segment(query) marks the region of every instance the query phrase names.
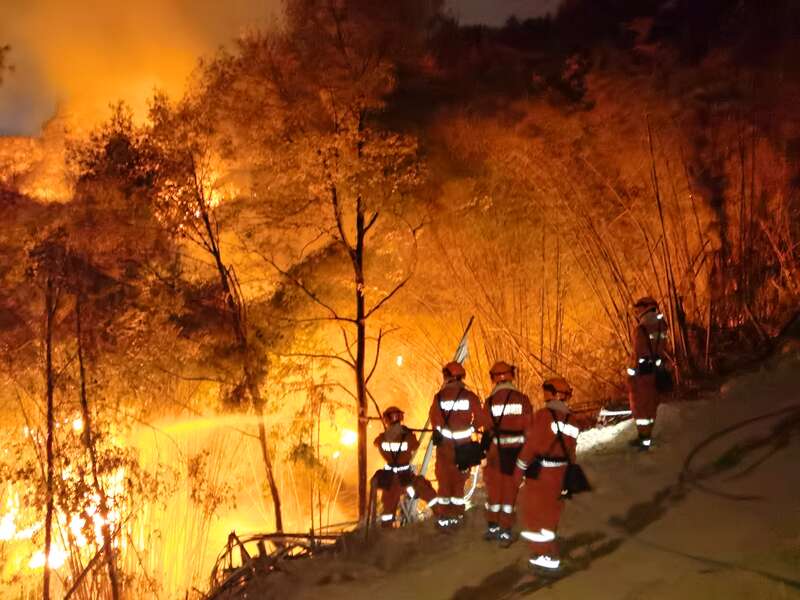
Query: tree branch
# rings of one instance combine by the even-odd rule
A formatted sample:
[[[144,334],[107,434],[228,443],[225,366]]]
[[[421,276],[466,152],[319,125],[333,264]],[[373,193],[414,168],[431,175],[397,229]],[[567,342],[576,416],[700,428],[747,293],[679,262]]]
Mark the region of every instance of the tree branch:
[[[379,333],[377,338],[376,347],[376,352],[373,364],[368,374],[365,379],[365,385],[369,384],[371,379],[374,374],[378,364],[380,353],[382,337],[383,337],[383,330],[379,328]]]
[[[355,364],[338,355],[330,354],[306,353],[276,353],[277,356],[288,358],[296,358],[294,357],[336,360],[342,362],[352,369],[355,369]]]
[[[275,317],[283,321],[294,323],[304,323],[327,322],[340,322],[355,323],[356,320],[345,317],[307,317],[303,318],[283,317]]]
[[[365,226],[364,231],[365,235],[371,229],[376,222],[379,216],[379,212],[377,210],[369,219]]]
[[[364,319],[368,319],[370,316],[376,312],[397,293],[403,288],[410,279],[412,275],[409,275],[392,289],[392,290],[370,309],[366,313]]]
[[[355,322],[353,319],[342,317],[328,304],[323,301],[311,290],[296,277],[292,275],[287,271],[278,266],[276,262],[259,251],[256,251],[256,254],[269,264],[279,273],[290,281],[315,303],[330,313],[329,320]]]
[[[331,196],[331,203],[333,208],[335,221],[342,243],[345,247],[352,261],[355,263],[356,259],[356,253],[354,248],[348,240],[344,229],[344,225],[342,221],[341,210],[339,203],[337,190],[335,186],[331,186],[330,190]]]
[[[227,384],[231,382],[208,376],[189,376],[174,372],[166,368],[159,365],[154,365],[155,369],[173,377],[186,381],[194,381],[211,382],[221,384]]]
[[[352,345],[349,341],[345,328],[341,327],[340,329],[342,333],[344,340],[346,350],[354,364],[356,361],[355,357],[353,354],[351,349]]]

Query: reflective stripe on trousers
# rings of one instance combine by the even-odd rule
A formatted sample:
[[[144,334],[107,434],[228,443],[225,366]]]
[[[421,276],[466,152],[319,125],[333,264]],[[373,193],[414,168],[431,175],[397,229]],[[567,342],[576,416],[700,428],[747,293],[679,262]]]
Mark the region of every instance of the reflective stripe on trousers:
[[[507,514],[512,514],[514,511],[514,506],[509,504],[492,504],[486,503],[485,507],[487,511],[495,513],[503,512]]]
[[[543,528],[537,531],[521,531],[520,536],[525,539],[533,542],[540,543],[548,542],[554,540],[556,537],[555,532]]]

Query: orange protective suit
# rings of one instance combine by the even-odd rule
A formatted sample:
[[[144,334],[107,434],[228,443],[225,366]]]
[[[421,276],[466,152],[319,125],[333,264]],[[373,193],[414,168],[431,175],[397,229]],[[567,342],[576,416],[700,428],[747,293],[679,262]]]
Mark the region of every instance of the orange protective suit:
[[[491,445],[488,450],[484,474],[484,481],[487,493],[486,517],[490,532],[496,528],[508,530],[513,526],[515,505],[519,483],[513,478],[516,460],[525,441],[525,430],[531,420],[533,411],[529,398],[515,388],[511,382],[501,382],[496,385],[491,395],[485,401],[484,412],[491,420]]]
[[[515,474],[515,479],[518,483],[524,479],[524,484],[519,493],[518,510],[522,528],[521,537],[529,542],[532,554],[529,560],[534,567],[555,571],[561,566],[556,536],[563,506],[562,489],[564,475],[568,461],[556,435],[559,431],[570,460],[574,461],[579,428],[571,422],[569,411],[563,402],[556,400],[545,403],[545,407],[535,412],[525,434],[526,440],[517,460]],[[540,465],[538,476],[533,478],[525,472],[537,461]]]
[[[434,397],[429,414],[431,423],[443,438],[436,450],[436,463],[435,470],[438,486],[438,495],[434,502],[439,525],[445,527],[457,523],[465,511],[464,489],[470,470],[461,470],[456,461],[456,447],[470,442],[477,428],[486,427],[488,419],[484,413],[478,397],[459,380],[452,380],[444,385]]]
[[[423,477],[415,474],[410,464],[414,451],[419,447],[419,443],[414,433],[405,427],[399,424],[390,428],[375,438],[374,443],[387,465],[374,476],[375,480],[384,482],[381,488],[381,502],[382,506],[381,523],[383,527],[392,527],[395,521],[395,516],[400,499],[404,493],[413,498],[418,497],[429,503],[433,500],[436,494],[430,482]]]
[[[668,326],[663,316],[652,310],[641,317],[640,324],[632,331],[632,358],[633,366],[628,371],[629,375],[628,382],[630,406],[637,428],[641,445],[645,447],[650,445],[658,407],[660,403],[660,395],[656,388],[656,377],[653,371],[656,362],[665,360],[664,353],[668,336]]]

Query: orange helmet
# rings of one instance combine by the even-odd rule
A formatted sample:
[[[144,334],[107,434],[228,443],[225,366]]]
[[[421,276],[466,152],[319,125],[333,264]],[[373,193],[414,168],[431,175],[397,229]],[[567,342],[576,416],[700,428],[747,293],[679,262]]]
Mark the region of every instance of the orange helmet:
[[[636,301],[637,302],[633,305],[636,310],[637,317],[640,317],[651,310],[658,310],[658,302],[653,298],[649,296],[645,296]]]
[[[510,364],[503,361],[498,361],[490,368],[489,374],[493,381],[506,381],[513,380],[516,374],[516,366]]]
[[[563,394],[567,397],[571,397],[573,390],[569,383],[562,377],[551,377],[544,380],[543,385],[543,389],[550,392]]]
[[[393,422],[400,420],[404,417],[404,412],[399,407],[395,406],[390,406],[383,411],[382,415],[384,419],[388,421]]]
[[[442,368],[442,372],[445,378],[452,379],[462,379],[466,376],[466,372],[463,366],[459,362],[453,361],[448,363]]]

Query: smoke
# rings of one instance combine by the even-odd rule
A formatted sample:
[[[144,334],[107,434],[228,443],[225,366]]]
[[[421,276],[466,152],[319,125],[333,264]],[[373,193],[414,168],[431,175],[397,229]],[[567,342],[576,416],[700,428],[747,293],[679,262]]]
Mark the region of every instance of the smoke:
[[[451,11],[461,23],[466,25],[479,23],[491,25],[502,25],[512,14],[521,20],[529,18],[538,17],[548,13],[554,13],[563,0],[450,0]]]
[[[39,133],[42,123],[54,115],[59,107],[78,126],[89,126],[106,117],[109,103],[124,99],[141,117],[155,88],[177,96],[200,56],[209,54],[248,28],[270,26],[279,19],[282,0],[147,0],[125,1],[91,0],[0,0],[0,45],[9,44],[13,47],[7,61],[15,66],[15,72],[7,75],[0,89],[0,135],[31,135]],[[559,0],[450,0],[449,7],[462,22],[500,24],[513,12],[523,18],[550,11]]]
[[[200,56],[209,54],[248,27],[270,25],[278,16],[281,0],[138,0],[134,2],[109,2],[105,0],[0,0],[0,46],[7,43],[13,46],[7,60],[15,66],[15,72],[8,75],[0,89],[0,134],[36,134],[44,120],[53,115],[60,104],[80,124],[90,124],[107,115],[109,103],[125,99],[141,115],[155,87],[173,94],[178,94]]]

